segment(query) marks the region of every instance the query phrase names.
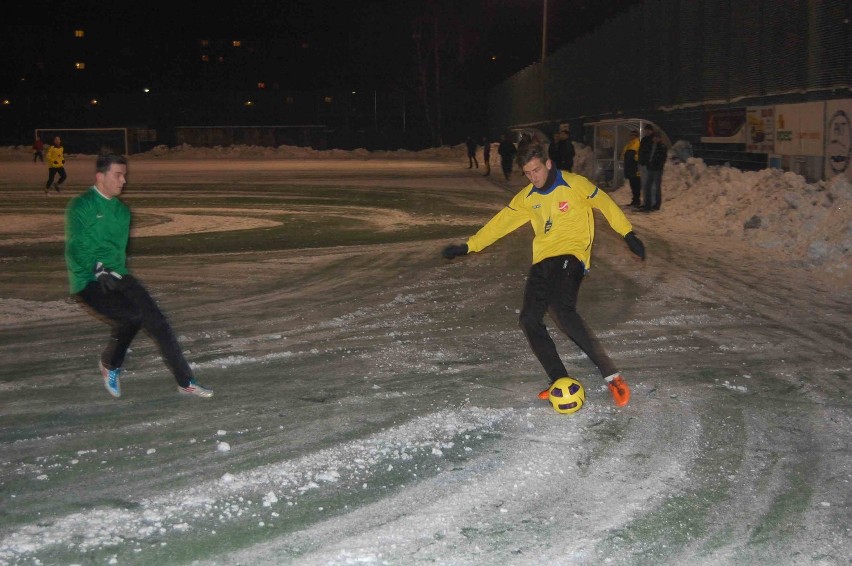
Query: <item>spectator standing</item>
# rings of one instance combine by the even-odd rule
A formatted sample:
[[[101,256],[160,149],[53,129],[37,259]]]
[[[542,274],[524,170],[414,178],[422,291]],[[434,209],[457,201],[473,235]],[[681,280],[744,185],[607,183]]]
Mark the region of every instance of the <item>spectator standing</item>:
[[[32,147],[34,152],[33,157],[33,163],[35,164],[37,160],[44,163],[44,154],[43,156],[44,142],[39,136],[35,136],[34,143]]]
[[[510,179],[513,161],[517,152],[516,146],[511,142],[506,134],[501,135],[501,141],[498,147],[498,153],[500,156],[501,162],[501,166],[504,176],[507,181]]]
[[[127,161],[123,155],[107,154],[98,157],[96,163],[95,184],[87,191],[76,196],[70,200],[66,210],[65,240],[65,256],[71,293],[79,303],[86,305],[108,322],[112,329],[110,339],[100,356],[99,367],[107,391],[116,398],[121,396],[120,376],[128,348],[140,329],[144,329],[156,343],[166,364],[175,376],[178,393],[211,398],[213,391],[197,383],[168,321],[154,300],[140,282],[131,275],[126,264],[126,250],[129,239],[131,213],[128,207],[118,198],[126,185]]]
[[[554,141],[549,150],[549,157],[557,169],[573,172],[573,165],[575,154],[573,143],[569,140],[569,131],[566,129],[562,129],[554,135]]]
[[[554,167],[560,170],[562,169],[562,165],[559,153],[558,147],[561,137],[561,130],[553,133],[553,139],[548,149],[548,156],[552,163]]]
[[[630,397],[629,386],[576,309],[580,285],[591,263],[591,253],[594,236],[594,210],[600,212],[615,231],[623,237],[630,251],[645,260],[645,249],[620,207],[606,194],[585,177],[556,169],[548,158],[542,145],[534,142],[518,155],[518,161],[530,182],[501,210],[464,244],[447,246],[442,252],[443,257],[450,259],[480,251],[527,223],[531,224],[533,231],[533,264],[528,275],[519,322],[532,350],[544,369],[551,384],[558,379],[569,375],[543,320],[546,313],[550,313],[556,324],[595,364],[603,377],[617,406],[626,406]],[[548,399],[548,392],[547,388],[539,393],[539,398]]]
[[[667,158],[668,150],[667,146],[663,143],[662,138],[658,131],[652,134],[652,142],[649,153],[647,168],[648,179],[644,185],[643,199],[644,203],[642,209],[644,212],[657,211],[661,209],[661,182],[663,170]]]
[[[474,167],[479,168],[479,164],[476,156],[477,144],[475,140],[472,136],[469,136],[466,141],[467,153],[469,160],[469,169]]]
[[[529,146],[533,142],[532,137],[529,133],[523,132],[520,137],[518,142],[516,156],[524,153]],[[519,170],[519,175],[524,176],[524,172],[521,170]]]
[[[640,143],[638,131],[634,130],[630,132],[630,139],[624,147],[622,153],[624,177],[629,182],[632,198],[630,206],[636,209],[641,208],[641,184],[638,166],[638,156]]]
[[[649,182],[648,165],[651,149],[653,144],[654,128],[648,124],[643,131],[643,135],[640,142],[637,159],[639,167],[640,183],[643,201],[641,205],[643,211],[650,206],[650,202],[646,200],[647,190],[647,183]]]
[[[482,141],[483,153],[483,163],[485,170],[484,176],[490,176],[491,167],[490,164],[491,147],[491,143],[487,136],[484,136],[481,141]]]
[[[64,149],[59,136],[54,136],[53,143],[47,150],[47,165],[49,169],[49,173],[47,182],[45,186],[46,195],[52,187],[57,193],[61,192],[60,187],[65,182],[67,175],[64,166],[65,161],[64,154]],[[59,177],[58,181],[54,183],[57,173]]]

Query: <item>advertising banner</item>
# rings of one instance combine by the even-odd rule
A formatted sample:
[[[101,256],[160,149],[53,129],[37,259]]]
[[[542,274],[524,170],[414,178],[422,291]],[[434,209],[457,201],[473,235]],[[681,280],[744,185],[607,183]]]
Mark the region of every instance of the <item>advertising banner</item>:
[[[849,161],[852,157],[852,99],[826,101],[826,126],[825,131],[826,135],[825,158],[825,176],[828,180],[836,175],[845,175],[850,182],[852,182],[852,166]]]
[[[775,106],[775,153],[780,155],[795,156],[822,156],[825,145],[824,131],[825,119],[825,101]]]
[[[774,106],[766,106],[764,107],[749,107],[746,111],[746,151],[756,153],[774,153],[775,139],[775,135]]]
[[[746,120],[746,108],[739,108],[737,109],[730,109],[708,110],[704,112],[704,130],[701,140],[704,143],[745,143],[745,137],[744,127]]]

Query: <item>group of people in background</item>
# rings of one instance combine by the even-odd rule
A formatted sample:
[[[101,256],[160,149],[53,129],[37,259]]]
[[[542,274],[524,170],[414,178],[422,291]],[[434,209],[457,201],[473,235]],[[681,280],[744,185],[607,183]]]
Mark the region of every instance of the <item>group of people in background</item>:
[[[643,212],[659,211],[661,207],[661,189],[662,173],[667,158],[668,148],[662,140],[662,136],[653,126],[647,125],[644,129],[644,134],[640,142],[638,131],[634,130],[630,133],[630,139],[622,151],[624,175],[630,186],[632,199],[630,204],[633,209]]]
[[[664,143],[660,132],[650,125],[645,125],[641,139],[638,130],[631,130],[629,140],[622,150],[623,171],[625,180],[629,183],[631,194],[630,208],[640,212],[660,211],[662,199],[662,175],[669,149]],[[548,148],[548,158],[555,169],[572,173],[574,169],[575,147],[570,138],[570,130],[566,123],[553,135],[553,139]],[[506,181],[510,180],[516,156],[524,153],[532,141],[531,135],[523,133],[515,146],[507,134],[501,135],[497,151],[500,157],[501,168]],[[469,164],[468,168],[479,168],[476,152],[479,145],[483,145],[483,161],[486,169],[485,176],[490,175],[490,159],[491,143],[487,137],[482,137],[479,142],[473,137],[468,137],[466,142]]]
[[[485,171],[483,176],[490,176],[491,172],[491,158],[492,142],[487,136],[483,136],[477,141],[474,137],[470,136],[466,140],[466,144],[469,169],[475,168],[479,169],[479,163],[477,159],[477,149],[480,144],[482,147],[482,158]],[[510,140],[508,135],[502,134],[497,148],[497,152],[500,158],[501,167],[505,180],[509,180],[512,172],[513,164],[515,157],[520,149]]]

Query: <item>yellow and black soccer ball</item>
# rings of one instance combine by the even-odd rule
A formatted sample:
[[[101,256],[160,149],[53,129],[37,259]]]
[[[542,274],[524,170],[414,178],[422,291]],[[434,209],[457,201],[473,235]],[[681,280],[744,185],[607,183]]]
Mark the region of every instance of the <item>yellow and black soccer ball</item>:
[[[558,413],[569,414],[575,413],[583,406],[585,399],[585,391],[581,383],[577,380],[571,377],[563,377],[555,381],[549,389],[549,400],[553,407]]]

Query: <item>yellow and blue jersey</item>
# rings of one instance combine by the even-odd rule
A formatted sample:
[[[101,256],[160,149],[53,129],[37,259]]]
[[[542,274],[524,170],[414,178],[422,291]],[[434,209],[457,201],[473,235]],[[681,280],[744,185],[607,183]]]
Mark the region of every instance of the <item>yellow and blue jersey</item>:
[[[591,266],[591,251],[594,238],[594,209],[599,210],[613,229],[623,237],[632,230],[632,226],[619,206],[603,191],[585,177],[565,171],[556,171],[554,183],[539,190],[531,183],[519,192],[510,202],[467,241],[469,252],[478,252],[525,224],[530,222],[535,235],[533,241],[533,264],[538,263],[547,258],[564,255],[573,255],[582,261],[587,269]]]

